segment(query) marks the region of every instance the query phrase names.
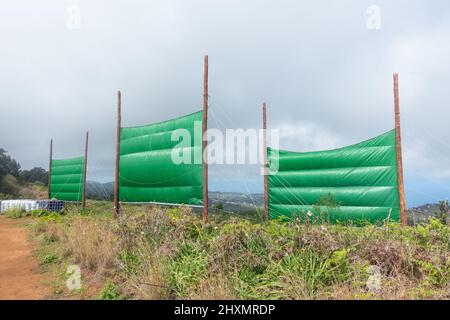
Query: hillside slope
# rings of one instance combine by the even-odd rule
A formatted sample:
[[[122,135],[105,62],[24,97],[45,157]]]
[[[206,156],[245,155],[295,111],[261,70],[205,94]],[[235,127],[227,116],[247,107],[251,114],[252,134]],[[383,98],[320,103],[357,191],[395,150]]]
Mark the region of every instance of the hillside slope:
[[[32,200],[46,199],[48,198],[47,193],[47,186],[38,183],[22,182],[18,181],[18,179],[13,176],[8,174],[0,179],[0,200],[13,199],[34,199]]]

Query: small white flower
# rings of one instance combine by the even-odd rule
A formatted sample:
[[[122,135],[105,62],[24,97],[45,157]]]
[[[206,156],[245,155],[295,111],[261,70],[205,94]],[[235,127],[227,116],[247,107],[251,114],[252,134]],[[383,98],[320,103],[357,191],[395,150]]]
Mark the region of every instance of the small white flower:
[[[310,210],[309,212],[308,210],[307,215],[311,217],[312,216],[312,212]]]

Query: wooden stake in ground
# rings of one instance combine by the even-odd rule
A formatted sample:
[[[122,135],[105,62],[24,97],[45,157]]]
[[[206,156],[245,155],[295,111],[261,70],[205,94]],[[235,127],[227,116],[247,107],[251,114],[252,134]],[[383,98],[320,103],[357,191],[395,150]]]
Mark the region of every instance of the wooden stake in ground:
[[[396,144],[396,155],[397,165],[398,187],[400,207],[400,217],[402,225],[407,225],[407,217],[405,197],[404,188],[403,174],[402,155],[401,141],[400,120],[399,94],[399,93],[398,74],[393,74],[394,86],[394,94],[395,116]]]
[[[207,130],[208,108],[208,57],[209,56],[205,55],[204,60],[204,79],[203,102],[203,122],[202,131],[203,169],[203,220],[206,224],[208,217],[208,174],[207,139]]]
[[[116,139],[116,143],[115,166],[115,172],[114,195],[114,217],[117,219],[120,213],[119,192],[119,171],[120,149],[120,143],[121,121],[121,93],[119,90],[117,93],[117,118]]]
[[[48,199],[51,199],[51,184],[52,166],[53,141],[51,138],[50,143],[50,147],[49,164],[48,182]]]
[[[264,179],[264,207],[266,218],[266,222],[269,222],[269,218],[268,197],[268,179],[267,170],[268,172],[267,163],[267,126],[266,108],[266,104],[264,101],[262,109],[263,113],[263,155],[264,165],[263,169]]]
[[[82,203],[82,209],[85,209],[86,199],[86,179],[87,167],[88,149],[88,145],[89,133],[88,131],[86,132],[85,149],[84,163],[83,172],[83,184]]]

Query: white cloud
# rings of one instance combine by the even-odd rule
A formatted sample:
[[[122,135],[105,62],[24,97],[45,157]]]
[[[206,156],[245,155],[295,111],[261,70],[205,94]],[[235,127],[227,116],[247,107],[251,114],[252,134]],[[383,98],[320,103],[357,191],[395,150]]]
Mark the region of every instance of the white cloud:
[[[315,123],[301,123],[294,125],[291,123],[285,123],[280,126],[280,147],[289,151],[305,152],[323,150],[334,149],[339,147],[343,147],[342,141],[338,135],[330,131],[326,128]]]

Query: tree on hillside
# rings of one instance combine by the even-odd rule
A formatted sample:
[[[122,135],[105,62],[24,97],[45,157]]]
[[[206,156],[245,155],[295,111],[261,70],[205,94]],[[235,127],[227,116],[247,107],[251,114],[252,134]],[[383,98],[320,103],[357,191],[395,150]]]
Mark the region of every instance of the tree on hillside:
[[[10,157],[4,149],[0,148],[0,177],[2,177],[8,174],[9,174],[15,177],[19,177],[20,171],[20,164],[15,160]]]
[[[48,171],[40,167],[35,167],[30,170],[22,170],[20,173],[20,178],[22,181],[33,182],[40,182],[46,185],[48,184]]]
[[[19,189],[17,185],[17,178],[20,173],[20,167],[19,163],[10,157],[4,149],[0,148],[0,193],[6,194],[8,195],[17,196],[19,192]]]
[[[448,201],[446,200],[444,201],[440,201],[439,204],[439,217],[440,221],[444,224],[447,224],[447,221],[449,212],[449,208]]]

